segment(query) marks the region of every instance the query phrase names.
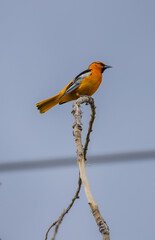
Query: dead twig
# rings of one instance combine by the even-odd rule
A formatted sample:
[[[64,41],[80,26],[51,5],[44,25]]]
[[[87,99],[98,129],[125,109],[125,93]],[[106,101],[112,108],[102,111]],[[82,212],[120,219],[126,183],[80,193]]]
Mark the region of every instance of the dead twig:
[[[109,228],[105,221],[101,215],[97,205],[93,198],[88,181],[86,174],[85,167],[85,157],[82,144],[81,137],[81,130],[82,132],[81,121],[82,113],[80,107],[80,105],[84,103],[85,102],[89,103],[93,101],[94,100],[90,97],[80,97],[73,105],[73,113],[75,120],[73,128],[73,134],[74,134],[77,151],[77,156],[81,179],[84,186],[85,193],[87,197],[88,202],[92,211],[93,215],[101,233],[102,237],[103,240],[109,240]],[[86,148],[87,150],[87,145]]]
[[[62,221],[64,217],[69,211],[73,205],[75,201],[75,200],[79,198],[79,194],[81,187],[81,182],[82,184],[80,176],[78,182],[78,187],[74,196],[71,202],[68,206],[66,210],[63,210],[63,211],[57,221],[53,222],[53,223],[48,229],[45,236],[45,240],[47,240],[49,231],[56,225],[53,236],[52,235],[52,240],[54,240],[59,227],[61,222],[62,222]]]
[[[88,146],[90,139],[90,133],[92,132],[92,128],[95,118],[96,111],[95,110],[96,106],[95,108],[94,99],[92,98],[87,97],[89,98],[89,102],[91,109],[91,115],[90,115],[91,117],[89,123],[88,131],[87,134],[84,147],[84,158],[86,162],[86,158],[88,147]],[[88,100],[87,98],[86,104],[88,104]]]
[[[58,231],[58,229],[64,217],[69,211],[73,205],[75,201],[75,200],[79,198],[79,193],[81,188],[82,182],[80,177],[80,173],[79,172],[78,186],[75,194],[71,202],[68,206],[66,210],[63,210],[63,211],[58,219],[54,222],[52,224],[48,229],[45,236],[45,240],[47,240],[48,236],[50,230],[55,226],[55,229],[52,238],[52,240],[54,240],[56,235]],[[92,128],[95,117],[95,108],[94,101],[91,97],[89,103],[91,107],[91,116],[90,120],[87,134],[85,142],[84,150],[85,161],[86,159],[86,157],[88,146],[90,139],[90,133],[92,132]],[[88,103],[88,101],[84,101],[86,102],[87,105]]]

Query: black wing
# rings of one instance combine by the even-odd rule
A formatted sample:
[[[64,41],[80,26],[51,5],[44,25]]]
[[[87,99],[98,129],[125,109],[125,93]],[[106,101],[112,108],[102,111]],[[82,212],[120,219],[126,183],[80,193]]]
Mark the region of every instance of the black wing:
[[[88,69],[82,72],[74,78],[72,82],[70,83],[66,89],[65,93],[64,93],[62,97],[61,95],[61,98],[68,94],[69,93],[70,93],[79,87],[82,80],[87,76],[91,75],[91,69]]]

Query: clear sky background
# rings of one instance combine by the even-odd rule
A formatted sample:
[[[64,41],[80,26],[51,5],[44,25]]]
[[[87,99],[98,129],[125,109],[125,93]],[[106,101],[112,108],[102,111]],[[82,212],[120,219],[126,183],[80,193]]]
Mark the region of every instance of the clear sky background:
[[[73,116],[71,115],[72,103],[68,103],[61,106],[58,105],[45,114],[39,114],[35,106],[36,103],[58,93],[69,81],[82,71],[88,68],[90,62],[101,61],[114,67],[104,72],[102,85],[94,95],[97,113],[89,148],[88,155],[95,155],[109,153],[155,149],[155,41],[155,4],[153,0],[144,1],[136,0],[120,0],[116,1],[90,0],[43,1],[39,0],[0,0],[0,97],[1,106],[0,129],[0,162],[8,162],[77,156],[72,132]],[[70,167],[62,169],[53,169],[1,174],[0,199],[0,236],[1,240],[34,239],[42,240],[49,225],[56,219],[72,198],[76,187],[78,176],[78,167]],[[154,235],[155,195],[155,162],[146,160],[147,161],[131,163],[119,163],[87,167],[88,176],[94,197],[110,228],[111,234],[111,239],[119,240],[140,239],[153,239]],[[82,189],[81,197],[64,221],[56,239],[101,239],[99,234]],[[83,106],[84,116],[84,135],[89,117],[89,107]]]

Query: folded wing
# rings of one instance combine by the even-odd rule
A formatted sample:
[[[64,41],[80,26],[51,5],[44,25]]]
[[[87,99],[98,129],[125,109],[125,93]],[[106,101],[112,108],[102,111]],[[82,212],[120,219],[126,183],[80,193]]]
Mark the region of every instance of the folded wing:
[[[70,93],[79,87],[82,80],[86,77],[91,75],[92,74],[90,69],[88,69],[82,72],[74,78],[72,82],[68,85],[65,92],[61,97],[60,99],[66,95]]]

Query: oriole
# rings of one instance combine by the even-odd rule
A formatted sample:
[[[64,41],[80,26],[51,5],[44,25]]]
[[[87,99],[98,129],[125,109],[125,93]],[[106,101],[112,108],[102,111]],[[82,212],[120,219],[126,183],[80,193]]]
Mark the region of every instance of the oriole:
[[[73,79],[63,90],[56,95],[48,99],[38,103],[36,105],[40,113],[44,113],[57,104],[61,104],[74,100],[78,99],[79,97],[84,95],[91,96],[94,94],[100,85],[102,80],[102,74],[104,70],[112,67],[103,63],[98,61],[99,62],[93,62],[88,68],[88,69],[82,72]]]

